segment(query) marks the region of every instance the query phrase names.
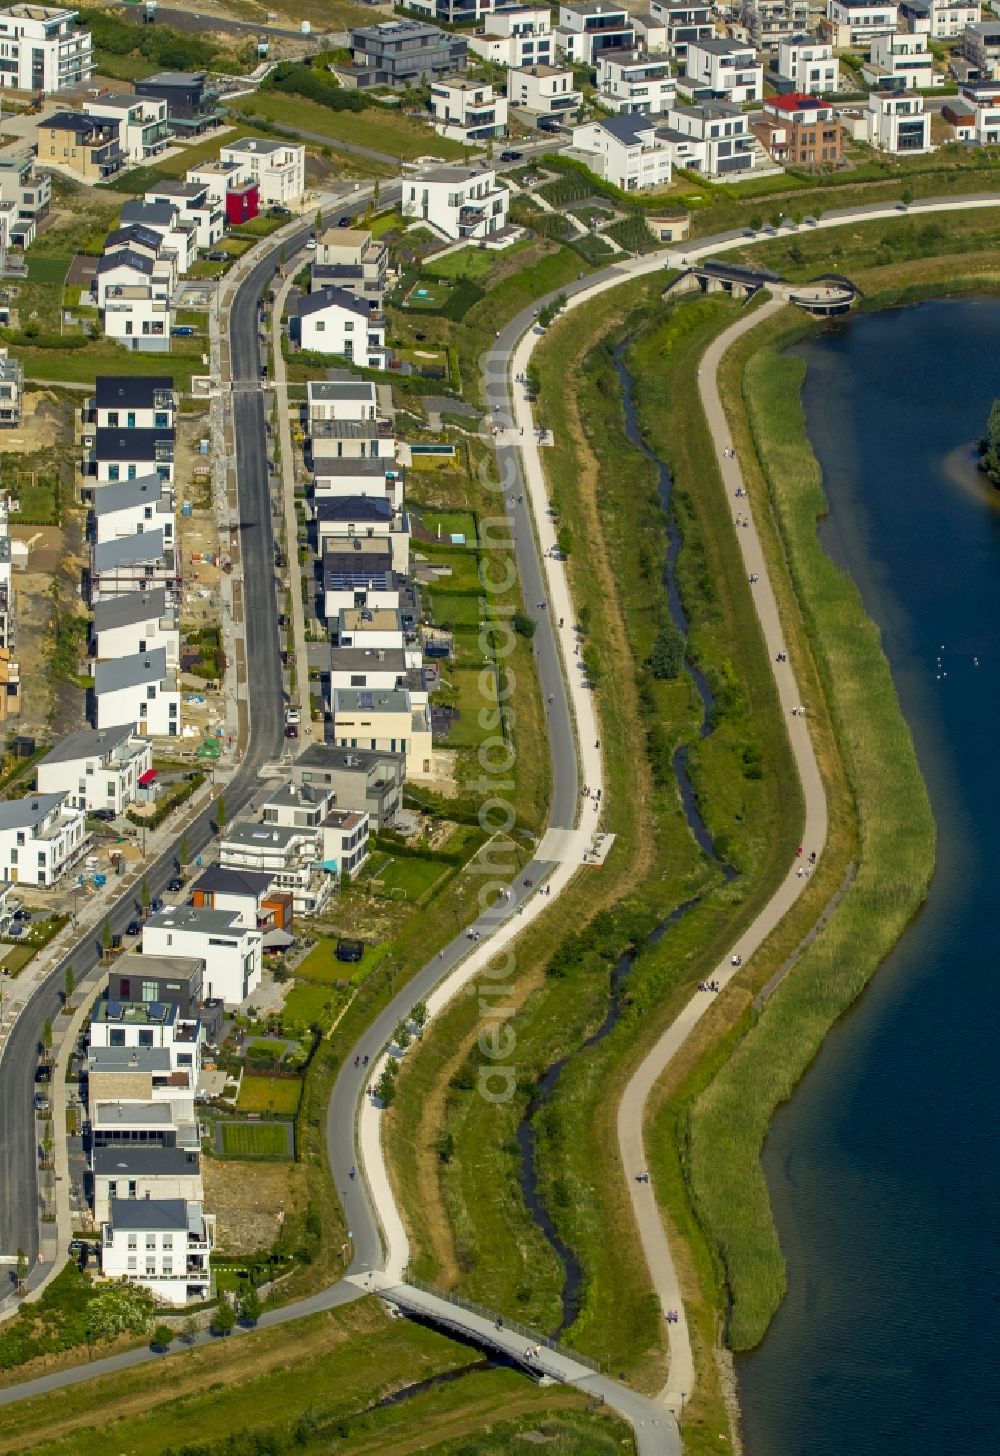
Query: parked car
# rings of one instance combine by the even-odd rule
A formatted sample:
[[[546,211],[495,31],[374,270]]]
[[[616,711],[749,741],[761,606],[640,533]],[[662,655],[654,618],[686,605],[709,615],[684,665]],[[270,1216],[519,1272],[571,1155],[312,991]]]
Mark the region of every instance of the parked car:
[[[168,883],[167,888],[169,892],[176,893],[184,889],[185,883],[184,877],[179,875],[171,878]]]
[[[181,325],[172,327],[171,334],[178,337],[190,337],[194,335],[195,329],[191,326]]]
[[[286,711],[286,722],[289,724],[298,724],[300,721],[300,713],[298,709],[290,706]]]
[[[34,1095],[34,1106],[36,1111],[47,1111],[50,1105],[50,1101],[47,1094],[37,1090]]]
[[[126,934],[131,937],[141,936],[142,930],[141,922],[137,919],[132,919],[128,924],[126,928]]]
[[[288,724],[285,728],[284,735],[286,739],[293,740],[298,739],[299,735],[299,730],[297,725],[293,724]]]
[[[352,224],[352,218],[348,215],[344,215],[339,218],[338,226],[344,228],[350,227]]]
[[[305,244],[306,249],[310,251],[315,251],[317,247],[316,238],[310,237]]]
[[[32,915],[30,911],[23,907],[19,907],[13,913],[13,920],[18,923],[25,924],[31,923]]]
[[[164,907],[164,902],[162,898],[158,896],[154,896],[150,901],[149,912],[151,914],[158,914]]]
[[[91,817],[101,822],[112,822],[116,817],[115,812],[109,809],[98,809],[91,811]]]
[[[363,959],[364,949],[363,941],[342,939],[337,942],[335,953],[335,958],[342,963],[358,963]]]
[[[226,250],[213,250],[207,253],[208,260],[215,262],[230,262],[231,256]]]
[[[507,149],[501,152],[500,159],[503,162],[518,162],[523,159],[523,155],[520,151]]]

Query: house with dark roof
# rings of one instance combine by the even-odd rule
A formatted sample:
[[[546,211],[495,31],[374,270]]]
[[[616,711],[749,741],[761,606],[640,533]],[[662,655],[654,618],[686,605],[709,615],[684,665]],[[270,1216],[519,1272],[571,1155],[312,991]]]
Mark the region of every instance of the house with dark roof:
[[[101,1271],[106,1279],[125,1279],[138,1284],[164,1303],[179,1306],[206,1299],[211,1289],[210,1257],[215,1235],[215,1216],[205,1214],[199,1202],[171,1199],[115,1197],[110,1200],[110,1217],[101,1225]]]
[[[300,296],[292,323],[292,335],[302,349],[322,354],[338,355],[354,363],[377,369],[386,368],[385,321],[381,314],[373,312],[368,305],[346,290],[334,287],[325,287],[307,295]]]
[[[125,156],[119,143],[119,121],[105,117],[94,117],[68,111],[58,111],[40,121],[37,133],[37,152],[39,161],[68,170],[85,181],[94,183],[107,180],[121,170],[125,162]]]
[[[165,587],[147,588],[144,584],[140,589],[98,601],[94,606],[91,633],[91,651],[96,659],[116,659],[143,653],[157,647],[165,649],[167,667],[177,668],[179,653],[179,633],[176,607],[168,600]]]
[[[118,815],[137,798],[139,779],[152,769],[152,744],[137,735],[134,722],[101,729],[83,729],[62,739],[38,764],[36,782],[40,793],[65,793],[67,804],[80,809],[109,811]]]
[[[86,413],[89,420],[101,428],[153,429],[162,430],[173,428],[175,405],[172,376],[110,375],[98,375],[95,381],[95,392],[86,405]]]

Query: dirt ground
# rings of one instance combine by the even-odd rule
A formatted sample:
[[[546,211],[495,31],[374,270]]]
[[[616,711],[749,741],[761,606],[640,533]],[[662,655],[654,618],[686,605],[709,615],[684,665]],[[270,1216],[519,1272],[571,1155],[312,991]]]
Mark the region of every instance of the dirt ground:
[[[278,1237],[285,1213],[302,1209],[306,1202],[303,1166],[293,1163],[223,1160],[205,1157],[202,1162],[206,1207],[217,1215],[216,1243],[220,1252],[231,1254],[249,1254],[270,1248]]]
[[[21,424],[16,429],[5,429],[0,437],[4,457],[11,454],[30,454],[55,445],[65,440],[69,407],[50,392],[43,390],[27,390],[23,399]]]

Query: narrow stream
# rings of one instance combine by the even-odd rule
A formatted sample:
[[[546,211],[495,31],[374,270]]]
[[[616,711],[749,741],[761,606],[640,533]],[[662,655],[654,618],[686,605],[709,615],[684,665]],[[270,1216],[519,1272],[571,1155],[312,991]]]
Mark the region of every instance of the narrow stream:
[[[579,1311],[583,1269],[577,1257],[559,1236],[539,1191],[534,1120],[547,1103],[568,1060],[602,1041],[613,1029],[621,1015],[621,989],[640,951],[656,945],[672,924],[676,923],[700,903],[702,894],[676,907],[656,926],[639,949],[626,952],[610,970],[608,1011],[599,1028],[577,1049],[555,1062],[540,1079],[516,1132],[521,1158],[520,1184],[525,1203],[564,1270],[561,1320],[552,1334],[558,1338],[573,1323]],[[630,375],[623,359],[630,340],[626,339],[615,349],[614,362],[621,391],[627,437],[630,443],[655,465],[658,473],[658,494],[664,514],[668,542],[662,577],[671,621],[687,640],[688,622],[677,584],[676,564],[682,540],[672,521],[670,499],[673,482],[668,469],[647,447],[640,431]],[[687,768],[687,744],[676,749],[672,762],[687,822],[699,846],[717,865],[728,882],[737,876],[732,866],[718,860],[712,836],[699,811],[695,790]],[[714,695],[703,673],[686,653],[684,665],[700,696],[703,710],[698,737],[707,738],[713,730]]]

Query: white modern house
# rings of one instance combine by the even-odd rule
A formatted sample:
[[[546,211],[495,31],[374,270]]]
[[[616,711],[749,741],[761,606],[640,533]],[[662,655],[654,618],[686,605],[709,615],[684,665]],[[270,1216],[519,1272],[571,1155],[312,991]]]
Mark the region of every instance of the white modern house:
[[[165,1304],[180,1306],[207,1298],[211,1288],[210,1256],[214,1240],[214,1216],[204,1214],[200,1204],[179,1199],[133,1199],[116,1197],[110,1201],[110,1218],[102,1225],[101,1248],[101,1273],[107,1279],[124,1279],[140,1285]]]
[[[0,156],[0,205],[5,216],[8,248],[26,250],[34,241],[38,226],[48,213],[51,200],[51,177],[48,172],[38,171],[35,156]]]
[[[715,34],[715,27],[711,4],[705,3],[693,3],[689,0],[650,0],[650,12],[652,19],[663,25],[666,35],[666,52],[680,63],[686,59],[687,46],[693,41],[711,39]]]
[[[241,168],[244,180],[258,184],[260,204],[292,206],[300,201],[305,191],[305,146],[253,137],[221,146],[220,161],[224,163],[234,162]]]
[[[152,97],[142,97],[124,93],[113,93],[83,101],[84,115],[119,123],[118,140],[120,149],[129,163],[140,164],[147,162],[169,146],[171,134],[168,119],[168,104],[166,100]]]
[[[92,1155],[93,1201],[94,1222],[99,1226],[110,1220],[112,1199],[124,1199],[142,1202],[149,1200],[179,1199],[187,1203],[200,1203],[203,1197],[203,1184],[200,1167],[200,1154],[197,1150],[174,1147],[123,1144],[118,1146],[95,1149]]]
[[[175,507],[173,486],[155,473],[113,483],[102,484],[92,491],[92,530],[94,543],[103,543],[156,530],[162,530],[165,546],[172,546],[174,542]]]
[[[899,13],[897,5],[880,0],[827,0],[823,30],[836,48],[867,47],[875,36],[881,34],[891,34],[897,30]]]
[[[223,238],[226,218],[224,205],[210,196],[208,188],[203,185],[166,179],[145,193],[145,204],[155,207],[169,207],[175,209],[180,225],[194,228],[194,241],[197,248],[203,250],[212,248]]]
[[[892,154],[917,154],[932,151],[931,132],[931,116],[925,107],[924,98],[906,93],[874,91],[869,95],[867,108],[848,108],[840,112],[840,121],[854,138],[868,143],[877,149]]]
[[[173,428],[176,405],[172,376],[98,375],[95,381],[95,392],[85,408],[87,417],[100,429],[127,429],[168,430]]]
[[[991,146],[1000,144],[1000,81],[968,83],[962,87],[958,98],[948,102],[943,111],[943,116],[955,126],[957,139],[974,143],[980,146]]]
[[[468,36],[469,49],[492,63],[512,69],[541,63],[550,64],[554,57],[554,43],[549,9],[523,6],[509,6],[483,16],[483,28]]]
[[[173,481],[175,440],[173,427],[157,428],[123,427],[96,428],[88,463],[99,483],[105,484],[157,475],[165,484]]]
[[[132,352],[169,352],[173,312],[171,300],[176,281],[176,263],[173,258],[159,253],[154,257],[136,247],[127,246],[105,253],[99,261],[93,288],[105,335]]]
[[[175,669],[168,665],[165,647],[155,647],[144,652],[114,660],[97,662],[94,669],[94,688],[96,728],[106,728],[125,722],[135,723],[141,735],[156,737],[179,737],[181,717],[179,687]]]
[[[316,424],[334,421],[348,421],[353,422],[374,421],[379,414],[376,384],[343,372],[339,377],[307,382],[307,428],[310,433]]]
[[[977,21],[966,26],[963,34],[961,46],[964,56],[977,71],[979,79],[988,81],[1000,79],[1000,17],[987,21]]]
[[[386,691],[404,685],[408,670],[407,656],[403,650],[348,648],[332,646],[330,650],[330,666],[329,679],[331,689],[354,688],[372,691]]]
[[[672,173],[671,152],[658,135],[656,119],[641,115],[619,115],[573,127],[573,151],[582,157],[596,174],[623,191],[637,191],[669,185]]]
[[[203,987],[206,998],[217,998],[229,1005],[239,1005],[252,995],[260,983],[263,939],[260,931],[243,923],[240,915],[231,911],[182,906],[169,908],[148,918],[143,925],[142,954],[199,958],[205,962]]]
[[[336,629],[336,640],[341,647],[352,647],[369,651],[387,649],[403,651],[406,645],[404,631],[400,613],[397,609],[382,609],[375,611],[353,607],[340,610]]]
[[[431,82],[431,107],[435,129],[439,135],[466,145],[474,145],[489,138],[497,138],[506,135],[508,114],[508,98],[495,94],[492,85],[459,77],[451,77]]]
[[[159,257],[172,260],[178,277],[185,275],[197,258],[197,225],[183,217],[181,207],[174,201],[131,200],[122,205],[119,220],[122,229],[142,228],[160,237]]]
[[[839,61],[835,58],[832,45],[809,35],[801,34],[780,40],[778,47],[777,74],[783,79],[793,83],[795,91],[800,94],[826,95],[839,90],[841,85]]]
[[[388,499],[371,496],[331,496],[317,497],[313,503],[313,518],[315,522],[320,556],[334,540],[345,544],[359,538],[379,540],[390,551],[393,571],[405,574],[409,566],[410,525],[408,515],[395,507]]]
[[[370,830],[370,821],[367,812],[333,809],[326,815],[321,828],[323,865],[329,872],[352,877],[358,873],[367,859]]]
[[[19,3],[0,10],[0,87],[47,95],[89,84],[94,69],[91,32],[78,24],[78,11],[59,7]]]
[[[932,39],[960,39],[968,26],[979,23],[982,15],[981,5],[970,0],[900,0],[900,20],[913,32],[926,34]]]
[[[488,167],[435,166],[404,176],[402,210],[405,217],[422,219],[447,239],[486,240],[506,228],[509,198],[507,189],[498,185],[495,170]]]
[[[738,105],[760,101],[763,95],[763,66],[759,64],[753,47],[722,39],[704,39],[690,42],[687,48],[684,77],[680,84],[682,89],[704,100],[699,93],[706,91],[710,93],[710,98]]]
[[[581,105],[582,95],[575,87],[573,72],[570,68],[544,63],[512,69],[507,75],[507,87],[510,104],[533,115],[556,117],[575,111]]]
[[[342,288],[325,287],[299,297],[295,319],[297,340],[302,349],[344,357],[352,362],[376,369],[386,368],[385,321],[382,315],[373,311],[370,305]]]
[[[179,663],[179,633],[176,608],[168,602],[166,588],[160,587],[150,590],[142,589],[101,600],[94,605],[91,636],[92,653],[96,659],[118,659],[144,653],[159,648],[164,649],[167,669],[176,668]]]
[[[667,114],[668,129],[661,133],[665,143],[671,147],[675,164],[711,177],[750,171],[756,164],[758,144],[751,130],[749,115],[737,106],[720,103],[689,105],[676,104]]]
[[[165,1052],[162,1064],[171,1072],[195,1072],[199,1061],[199,1024],[197,1020],[182,1016],[178,1003],[158,1000],[158,980],[151,996],[145,996],[146,987],[140,967],[150,964],[148,956],[130,955],[118,961],[116,968],[119,976],[129,969],[129,962],[135,961],[135,977],[128,977],[129,984],[134,986],[135,1000],[123,1000],[109,994],[97,1001],[89,1028],[89,1049],[127,1052],[153,1050]],[[177,1085],[171,1090],[169,1082],[165,1081],[155,1090],[165,1094],[165,1101],[177,1095]],[[156,1100],[152,1084],[153,1063],[149,1067],[149,1096]],[[144,1073],[134,1085],[141,1090],[146,1079]],[[124,1074],[130,1062],[125,1056],[120,1064]],[[161,968],[170,962],[163,957],[158,964]],[[134,1100],[147,1100],[147,1096],[137,1096]],[[133,1100],[118,1096],[113,1100]],[[194,1086],[190,1085],[188,1090],[193,1094]],[[189,1084],[195,1079],[185,1078]]]
[[[354,607],[372,611],[398,608],[400,591],[394,572],[391,546],[381,539],[357,536],[349,540],[327,540],[321,562],[323,593],[323,612],[328,624],[338,620],[340,611]]]
[[[319,236],[310,274],[310,292],[329,285],[342,288],[380,309],[386,284],[388,267],[388,248],[366,229],[338,227],[327,230]]]
[[[37,786],[40,794],[65,793],[68,806],[86,810],[109,810],[118,816],[136,798],[139,780],[152,769],[152,743],[135,735],[135,724],[131,723],[102,730],[81,730],[63,739],[37,765]]]
[[[599,55],[607,49],[631,50],[636,48],[637,39],[635,27],[627,9],[605,3],[601,0],[575,0],[573,4],[560,4],[558,23],[555,33],[557,46],[571,63],[582,63],[593,67]]]
[[[181,585],[176,553],[172,544],[167,543],[162,529],[157,528],[132,536],[118,537],[93,546],[91,551],[90,602],[94,603],[128,592],[144,590],[162,584],[174,599]]]
[[[634,52],[609,52],[600,54],[597,64],[597,99],[602,106],[620,114],[658,115],[666,111],[676,98],[676,84],[665,56],[649,56]]]
[[[43,887],[54,885],[87,850],[91,837],[86,828],[84,811],[70,805],[66,791],[50,793],[37,793],[24,798],[0,803],[0,880]]]
[[[388,501],[396,511],[402,508],[404,473],[393,462],[377,458],[326,458],[319,460],[320,468],[314,477],[313,494],[316,501],[326,498],[372,497]]]
[[[875,37],[871,44],[869,61],[862,67],[862,76],[868,86],[876,89],[897,91],[904,90],[929,89],[944,82],[944,73],[935,73],[926,35],[906,32],[896,32]]]
[[[335,888],[334,877],[322,866],[323,848],[319,823],[308,825],[279,824],[260,821],[238,820],[226,829],[220,844],[220,863],[227,869],[258,872],[269,875],[277,892],[292,895],[294,915],[319,914],[328,902]]]

